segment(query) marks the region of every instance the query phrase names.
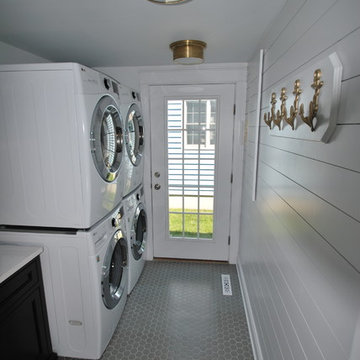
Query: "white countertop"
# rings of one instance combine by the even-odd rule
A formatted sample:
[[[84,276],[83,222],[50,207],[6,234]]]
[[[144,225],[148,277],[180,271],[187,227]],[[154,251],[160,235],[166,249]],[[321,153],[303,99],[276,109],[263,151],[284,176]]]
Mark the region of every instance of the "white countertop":
[[[18,245],[6,245],[0,244],[0,283],[1,283],[33,259],[37,256],[43,252],[43,248],[39,246],[31,246],[33,247]]]

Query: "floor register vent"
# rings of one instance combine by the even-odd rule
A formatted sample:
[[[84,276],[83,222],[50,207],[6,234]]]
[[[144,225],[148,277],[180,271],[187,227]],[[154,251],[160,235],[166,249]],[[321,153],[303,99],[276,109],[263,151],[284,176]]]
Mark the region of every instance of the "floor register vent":
[[[232,291],[231,284],[230,275],[228,274],[222,274],[221,277],[222,283],[222,287],[223,295],[230,296],[232,295]]]

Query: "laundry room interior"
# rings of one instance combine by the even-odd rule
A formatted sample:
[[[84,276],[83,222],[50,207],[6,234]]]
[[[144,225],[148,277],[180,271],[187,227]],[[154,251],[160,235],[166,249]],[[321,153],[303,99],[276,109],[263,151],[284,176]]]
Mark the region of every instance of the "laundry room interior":
[[[360,60],[360,0],[103,0],[0,0],[0,356],[1,360],[70,359],[135,360],[360,360],[360,190]]]

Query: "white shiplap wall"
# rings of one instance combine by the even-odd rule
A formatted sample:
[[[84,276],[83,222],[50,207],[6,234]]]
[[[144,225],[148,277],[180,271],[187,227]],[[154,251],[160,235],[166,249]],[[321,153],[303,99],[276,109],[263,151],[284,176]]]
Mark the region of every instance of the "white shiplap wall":
[[[256,203],[251,200],[255,148],[258,53],[248,67],[248,79],[246,121],[248,125],[245,146],[241,230],[238,264],[257,359],[269,360],[331,360],[360,359],[360,189],[360,61],[360,0],[289,0],[259,47],[265,49],[263,87],[264,94],[272,87],[281,86],[281,80],[305,68],[311,69],[311,63],[336,50],[344,67],[340,108],[336,131],[328,144],[270,136],[266,125],[262,122],[260,132],[258,187]],[[268,97],[264,96],[261,110],[268,110]]]

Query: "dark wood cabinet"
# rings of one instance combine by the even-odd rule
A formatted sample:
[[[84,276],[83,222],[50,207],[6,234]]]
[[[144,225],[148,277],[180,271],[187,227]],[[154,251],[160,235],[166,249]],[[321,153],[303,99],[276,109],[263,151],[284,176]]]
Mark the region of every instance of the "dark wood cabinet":
[[[57,355],[53,353],[51,344],[42,278],[39,255],[36,258],[19,270],[0,285],[0,342],[1,360],[34,360],[57,359]]]

